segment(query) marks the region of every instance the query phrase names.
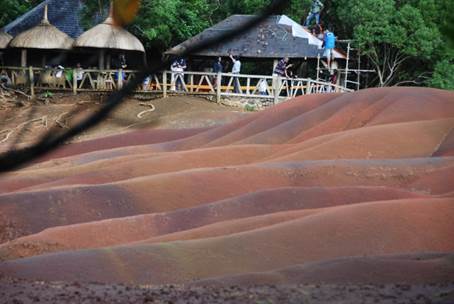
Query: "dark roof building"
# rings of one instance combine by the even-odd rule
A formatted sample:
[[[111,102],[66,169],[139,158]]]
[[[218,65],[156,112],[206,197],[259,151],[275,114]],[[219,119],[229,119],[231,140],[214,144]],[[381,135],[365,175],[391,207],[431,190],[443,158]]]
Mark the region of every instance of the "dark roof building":
[[[323,53],[322,45],[322,41],[313,35],[305,28],[285,15],[275,15],[270,17],[258,26],[251,30],[236,37],[229,41],[221,43],[213,47],[198,52],[192,55],[206,57],[228,56],[229,54],[238,55],[245,58],[268,59],[276,59],[285,57],[294,58],[316,58]],[[214,37],[241,25],[251,20],[255,15],[233,15],[201,33],[169,50],[166,54],[175,55],[185,49],[190,44]],[[341,52],[335,51],[335,58],[346,58]]]
[[[45,0],[34,8],[4,27],[4,31],[13,36],[19,35],[18,34],[34,27],[41,23],[44,12],[45,5],[48,5],[48,18],[50,23],[69,36],[73,38],[77,38],[84,31],[80,23],[80,10],[82,6],[81,0]]]

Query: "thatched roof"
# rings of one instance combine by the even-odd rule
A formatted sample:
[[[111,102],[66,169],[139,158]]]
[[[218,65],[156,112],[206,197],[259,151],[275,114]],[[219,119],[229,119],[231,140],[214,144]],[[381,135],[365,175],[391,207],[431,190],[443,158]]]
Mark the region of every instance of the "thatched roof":
[[[83,29],[81,25],[81,16],[80,12],[83,5],[83,0],[45,0],[29,11],[19,17],[4,27],[5,32],[9,33],[10,35],[15,36],[34,27],[40,23],[42,19],[46,5],[48,5],[48,19],[50,23],[69,36],[75,38],[79,36],[83,33]]]
[[[6,49],[9,43],[12,39],[13,37],[5,32],[4,31],[0,31],[0,49]]]
[[[204,57],[216,57],[220,56],[224,57],[230,54],[239,55],[246,58],[269,59],[276,59],[285,57],[294,58],[315,58],[323,53],[322,45],[322,41],[315,37],[305,28],[285,15],[275,15],[269,17],[259,25],[247,32],[240,34],[235,38],[198,52],[192,55]],[[197,35],[167,51],[166,54],[175,55],[186,49],[188,45],[212,38],[231,30],[249,21],[256,16],[253,15],[233,15],[219,23]],[[335,58],[345,58],[344,54],[338,51],[334,51]]]
[[[22,33],[17,36],[11,41],[9,46],[15,48],[22,48],[45,49],[71,49],[74,41],[69,36],[58,29],[49,23],[47,16],[47,5],[45,8],[44,17],[40,24]]]
[[[102,23],[83,33],[80,37],[76,39],[74,46],[77,47],[82,47],[106,49],[111,49],[146,52],[145,51],[144,47],[140,40],[123,28],[115,25],[111,13],[108,18]]]

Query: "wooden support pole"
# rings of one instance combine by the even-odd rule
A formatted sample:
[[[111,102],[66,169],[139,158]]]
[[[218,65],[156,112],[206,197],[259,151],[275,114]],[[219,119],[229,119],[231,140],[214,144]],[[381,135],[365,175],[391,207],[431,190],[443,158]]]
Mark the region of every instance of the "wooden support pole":
[[[46,64],[47,59],[45,53],[42,58],[42,66],[43,68],[47,65]]]
[[[221,89],[222,81],[222,75],[220,72],[217,74],[216,83],[216,102],[219,103],[221,102],[221,93],[222,87]]]
[[[27,63],[27,51],[26,49],[22,49],[21,52],[21,65],[22,67],[26,67]]]
[[[33,68],[31,65],[29,68],[29,73],[30,89],[30,94],[33,99],[35,97],[34,80]]]
[[[167,75],[166,71],[163,71],[163,84],[162,82],[163,90],[163,98],[167,98]]]
[[[316,81],[319,81],[320,77],[319,79],[320,69],[320,54],[318,54],[317,57],[317,68]]]
[[[146,53],[143,53],[143,61],[144,67],[148,67],[148,63]]]
[[[77,95],[77,88],[78,90],[77,85],[78,87],[77,78],[77,70],[75,69],[73,69],[72,74],[72,83],[73,95]]]
[[[348,86],[348,75],[350,71],[349,70],[350,52],[351,48],[351,44],[352,43],[348,42],[347,49],[347,55],[346,62],[345,75],[344,86],[342,87],[347,88]]]
[[[99,59],[99,69],[102,70],[104,69],[105,62],[104,58],[105,60],[105,50],[101,49],[103,50],[100,50]]]
[[[106,66],[106,70],[107,69],[109,70],[111,67],[111,54],[109,53],[107,53],[106,60],[106,64],[105,62]]]

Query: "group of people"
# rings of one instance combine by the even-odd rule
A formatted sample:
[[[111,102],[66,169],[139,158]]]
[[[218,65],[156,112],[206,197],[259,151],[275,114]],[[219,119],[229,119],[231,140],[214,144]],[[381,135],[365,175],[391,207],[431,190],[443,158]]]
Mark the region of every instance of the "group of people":
[[[186,90],[184,83],[184,73],[187,68],[187,64],[185,59],[181,58],[176,58],[170,66],[171,74],[171,91],[181,91]],[[231,73],[236,75],[240,74],[241,70],[241,64],[240,57],[238,56],[229,55],[232,62],[232,66]],[[221,57],[217,57],[213,64],[212,69],[213,73],[224,73],[224,66]],[[238,77],[233,77],[233,84],[235,93],[241,93],[241,87],[240,82]],[[217,76],[214,76],[212,79],[213,86],[216,87],[217,85]]]
[[[336,38],[333,32],[332,33],[328,27],[324,30],[321,24],[320,19],[321,12],[323,11],[324,5],[321,0],[313,0],[312,2],[311,9],[304,23],[304,27],[310,27],[312,34],[318,38],[323,41],[322,46],[324,50],[323,56],[327,59],[327,68],[330,70],[330,74],[333,75],[332,67],[331,64],[333,60],[334,56],[334,50],[336,42]],[[315,19],[315,25],[311,26],[311,22]]]
[[[313,0],[310,11],[304,22],[304,26],[310,28],[312,34],[322,41],[323,55],[326,59],[326,63],[322,62],[330,72],[330,80],[334,85],[337,81],[337,75],[332,71],[336,69],[334,59],[334,51],[336,43],[336,37],[328,28],[323,29],[320,18],[321,12],[323,11],[324,5],[321,0]],[[175,60],[170,67],[172,72],[172,90],[184,91],[184,78],[183,74],[187,67],[186,61],[180,58]],[[241,64],[240,57],[229,54],[232,65],[231,71],[233,84],[234,93],[241,93],[241,87],[239,77],[234,76],[240,74],[241,70]],[[273,75],[289,79],[294,78],[293,72],[291,68],[294,64],[289,64],[289,58],[287,57],[280,60],[273,70]],[[223,73],[225,69],[221,57],[217,57],[212,66],[212,73]],[[258,91],[262,94],[266,94],[268,86],[267,82],[261,81],[258,85]],[[217,75],[212,78],[214,88],[217,84]],[[315,19],[315,23],[312,27],[311,24]]]

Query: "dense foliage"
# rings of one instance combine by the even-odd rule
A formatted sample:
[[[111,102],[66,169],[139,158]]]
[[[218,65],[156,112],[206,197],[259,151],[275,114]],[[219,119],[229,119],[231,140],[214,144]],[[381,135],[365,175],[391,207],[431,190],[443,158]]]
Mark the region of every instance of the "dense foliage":
[[[30,0],[26,1],[22,0],[1,0],[0,19],[0,28],[12,21],[16,18],[21,15],[40,2],[39,0]]]
[[[453,88],[454,52],[454,24],[452,16],[454,9],[454,1],[448,0],[324,0],[325,7],[322,17],[324,24],[332,29],[340,39],[353,38],[356,46],[367,59],[368,66],[377,71],[376,76],[369,78],[367,85],[387,86],[392,85],[428,85],[444,88]],[[249,14],[259,11],[261,7],[269,4],[271,0],[142,0],[142,5],[136,21],[128,28],[141,39],[149,50],[158,53],[200,32],[210,26],[233,14]],[[109,0],[84,1],[85,5],[82,13],[84,26],[89,27],[98,22],[107,15]],[[3,0],[0,16],[0,26],[5,24],[28,9],[37,1]],[[290,0],[285,13],[295,20],[303,21],[309,11],[311,0]]]

